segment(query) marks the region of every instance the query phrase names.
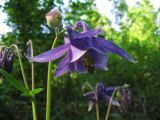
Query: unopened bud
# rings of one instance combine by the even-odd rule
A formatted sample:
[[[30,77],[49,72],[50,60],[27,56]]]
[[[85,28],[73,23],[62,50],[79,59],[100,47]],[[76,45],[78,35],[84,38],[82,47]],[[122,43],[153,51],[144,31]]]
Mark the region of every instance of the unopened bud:
[[[54,28],[59,27],[61,25],[62,17],[61,13],[60,12],[57,8],[53,8],[51,11],[46,14],[47,24],[49,27]]]

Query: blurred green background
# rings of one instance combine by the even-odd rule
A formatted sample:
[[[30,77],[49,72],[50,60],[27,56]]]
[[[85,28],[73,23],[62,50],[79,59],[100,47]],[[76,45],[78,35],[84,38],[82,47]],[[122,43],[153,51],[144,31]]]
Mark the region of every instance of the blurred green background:
[[[126,114],[119,112],[117,108],[112,108],[110,116],[110,120],[160,120],[160,52],[160,10],[154,8],[151,2],[153,0],[143,0],[130,7],[125,0],[110,0],[113,6],[112,13],[115,17],[115,21],[100,13],[99,12],[94,0],[69,0],[68,6],[64,7],[64,0],[6,0],[5,5],[0,7],[7,15],[6,24],[12,28],[12,31],[2,35],[0,39],[0,44],[10,45],[14,43],[18,45],[22,52],[26,53],[26,42],[30,39],[32,39],[34,48],[35,56],[50,49],[54,35],[49,29],[46,24],[45,15],[52,7],[57,6],[61,11],[63,15],[63,28],[68,24],[74,25],[76,21],[82,19],[86,21],[91,28],[101,28],[104,32],[103,37],[107,39],[112,40],[133,56],[133,57],[137,62],[136,64],[132,64],[116,55],[109,54],[108,63],[109,71],[96,70],[94,74],[79,74],[75,73],[71,74],[66,74],[59,78],[54,78],[52,82],[53,86],[52,92],[52,111],[51,115],[53,120],[96,120],[94,108],[91,112],[87,112],[88,100],[83,96],[82,87],[83,83],[87,81],[93,85],[100,81],[104,82],[106,86],[115,86],[122,85],[125,83],[130,84],[133,92],[133,107],[131,112]],[[30,101],[25,97],[21,96],[20,92],[13,87],[4,79],[0,85],[0,120],[32,120],[32,114]],[[44,120],[45,116],[46,85],[47,67],[47,63],[41,64],[35,63],[36,74],[36,87],[43,87],[44,91],[40,94],[36,96],[38,104],[38,120]],[[22,81],[22,77],[17,57],[16,55],[14,63],[14,68],[12,74],[20,80]],[[24,56],[22,56],[29,81],[31,84],[30,69],[30,65]],[[106,106],[101,104],[101,119],[104,120],[105,110]],[[59,37],[57,46],[63,44],[63,35],[59,36]],[[53,68],[55,69],[59,60],[56,60]],[[109,10],[106,5],[105,11]]]

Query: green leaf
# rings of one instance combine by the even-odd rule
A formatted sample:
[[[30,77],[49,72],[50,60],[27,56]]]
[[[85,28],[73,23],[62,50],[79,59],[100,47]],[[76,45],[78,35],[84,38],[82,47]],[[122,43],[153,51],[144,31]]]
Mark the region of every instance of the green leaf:
[[[7,81],[8,79],[8,82],[20,91],[23,92],[27,92],[28,91],[22,82],[19,81],[10,74],[4,70],[0,69],[0,73],[6,78]]]
[[[32,96],[38,94],[43,91],[43,88],[38,88],[33,90],[27,91],[21,95],[25,96]]]

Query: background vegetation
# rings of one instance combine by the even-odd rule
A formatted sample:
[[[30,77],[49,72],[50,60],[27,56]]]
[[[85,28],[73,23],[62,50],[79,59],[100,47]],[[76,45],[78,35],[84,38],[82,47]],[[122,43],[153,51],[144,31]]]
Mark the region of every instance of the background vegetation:
[[[132,89],[134,103],[130,112],[126,114],[120,112],[114,107],[110,115],[110,120],[160,120],[160,80],[159,82],[160,74],[160,26],[158,16],[160,12],[159,10],[154,10],[153,6],[150,2],[150,0],[143,0],[131,8],[127,5],[125,0],[112,0],[114,7],[113,14],[115,14],[116,22],[114,26],[112,21],[108,18],[100,14],[97,10],[94,0],[85,0],[85,2],[81,2],[80,0],[70,0],[68,9],[63,7],[63,0],[7,0],[3,8],[4,12],[6,12],[8,16],[7,24],[14,30],[2,36],[0,43],[3,44],[10,45],[14,43],[20,47],[22,52],[26,52],[26,42],[30,39],[32,39],[35,51],[35,55],[48,50],[51,46],[52,41],[54,34],[50,32],[46,24],[45,15],[53,6],[59,7],[63,14],[64,19],[63,26],[70,24],[74,25],[76,21],[83,19],[93,28],[97,27],[102,29],[104,32],[103,37],[113,41],[119,45],[132,55],[134,59],[139,62],[133,64],[128,62],[115,55],[110,54],[108,63],[109,71],[105,72],[97,69],[94,74],[67,74],[62,77],[53,79],[52,110],[52,119],[64,120],[95,120],[95,110],[87,112],[88,103],[87,98],[84,97],[81,89],[84,82],[87,81],[94,86],[97,82],[102,81],[108,86],[115,86],[122,85],[125,83],[130,84]],[[3,80],[0,85],[0,120],[32,120],[31,106],[30,101],[26,98],[20,95],[19,91],[15,90],[7,81]],[[36,86],[45,88],[43,92],[37,96],[38,104],[38,116],[39,120],[44,120],[45,110],[46,88],[47,64],[40,64],[36,63]],[[17,57],[15,57],[13,75],[21,80],[22,79]],[[28,78],[30,78],[30,66],[24,55],[23,57],[25,64],[25,68],[28,73]],[[101,118],[103,118],[105,113],[105,106],[101,106]],[[59,39],[57,46],[63,43],[63,34]],[[55,70],[57,60],[53,67]]]

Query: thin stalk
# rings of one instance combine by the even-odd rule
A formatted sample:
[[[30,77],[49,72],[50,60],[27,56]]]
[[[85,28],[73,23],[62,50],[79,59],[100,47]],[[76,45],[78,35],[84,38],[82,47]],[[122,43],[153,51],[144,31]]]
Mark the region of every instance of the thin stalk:
[[[20,66],[21,69],[24,82],[26,88],[29,90],[29,87],[26,76],[23,65],[20,53],[19,48],[18,49],[17,45],[13,44],[12,46],[15,47],[16,50],[18,55]],[[33,120],[37,120],[36,108],[36,104],[35,101],[36,103],[34,96],[33,96],[31,100],[32,105],[33,119]],[[32,81],[34,80],[34,76],[33,78],[34,74],[32,74]],[[33,69],[34,71],[34,66]],[[34,72],[33,70],[32,73]],[[33,85],[31,86],[33,87]],[[32,88],[32,89],[33,89],[34,88]]]
[[[32,97],[31,104],[32,102],[32,108],[33,120],[37,120],[37,114],[36,103],[36,99],[34,94]],[[35,88],[35,81],[34,68],[34,62],[31,62],[31,67],[32,81],[32,90],[36,89]],[[32,41],[30,39],[27,44],[28,44],[28,45],[31,49],[31,57],[33,57],[34,56],[33,49]]]
[[[94,93],[95,94],[96,102],[96,120],[100,120],[99,110],[99,106],[98,102],[99,104],[98,100],[99,102],[98,96],[97,87],[96,85],[96,89]]]
[[[47,83],[47,94],[46,109],[46,120],[50,120],[51,106],[51,86],[52,88],[51,83],[52,71],[51,67],[52,69],[52,62],[49,62],[48,64],[48,68]],[[56,30],[55,28],[56,34],[56,35],[51,48],[52,50],[54,48],[57,40],[58,34],[57,28]]]
[[[117,90],[116,88],[112,94],[111,98],[109,102],[108,108],[106,114],[105,120],[108,120],[110,111],[113,98]]]
[[[28,85],[26,76],[22,62],[22,61],[19,49],[17,46],[17,45],[14,44],[11,46],[15,47],[16,51],[17,51],[19,60],[20,66],[21,69],[24,82],[26,88],[29,90],[29,85]]]
[[[32,90],[36,89],[35,88],[35,82],[34,69],[34,62],[31,62],[31,66],[32,74]],[[30,42],[31,44],[31,57],[35,56],[33,54],[33,49],[32,42]]]
[[[98,100],[96,103],[96,114],[97,120],[100,120],[99,109]]]
[[[99,109],[98,101],[98,97],[97,90],[95,91],[96,103],[96,116],[97,120],[100,120]]]
[[[32,98],[32,108],[33,120],[37,120],[37,115],[36,104],[36,100],[34,96]]]

